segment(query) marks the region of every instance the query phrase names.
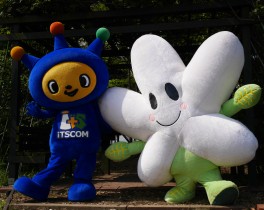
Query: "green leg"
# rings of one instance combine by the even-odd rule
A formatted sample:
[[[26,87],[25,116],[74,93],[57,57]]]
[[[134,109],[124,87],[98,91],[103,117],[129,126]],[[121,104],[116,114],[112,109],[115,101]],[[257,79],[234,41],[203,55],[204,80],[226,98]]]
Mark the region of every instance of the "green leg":
[[[237,187],[236,184],[230,181],[222,180],[219,169],[217,169],[219,168],[212,170],[200,175],[197,181],[202,184],[205,188],[210,204],[215,205],[228,205],[233,204],[236,199],[237,199],[239,192]]]
[[[179,175],[174,176],[174,177],[176,181],[176,187],[174,187],[167,192],[165,196],[165,201],[169,203],[183,203],[190,200],[195,197],[195,195],[196,183],[191,179],[185,176]]]

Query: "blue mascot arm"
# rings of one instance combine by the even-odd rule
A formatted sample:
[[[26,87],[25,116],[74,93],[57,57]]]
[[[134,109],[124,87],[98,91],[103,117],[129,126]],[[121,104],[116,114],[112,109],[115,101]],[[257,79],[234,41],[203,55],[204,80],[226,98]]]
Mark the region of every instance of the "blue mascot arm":
[[[28,103],[26,108],[27,110],[27,114],[33,116],[33,117],[42,118],[50,118],[54,116],[55,115],[54,111],[49,110],[45,110],[41,109],[39,105],[34,101],[30,101],[32,102]]]

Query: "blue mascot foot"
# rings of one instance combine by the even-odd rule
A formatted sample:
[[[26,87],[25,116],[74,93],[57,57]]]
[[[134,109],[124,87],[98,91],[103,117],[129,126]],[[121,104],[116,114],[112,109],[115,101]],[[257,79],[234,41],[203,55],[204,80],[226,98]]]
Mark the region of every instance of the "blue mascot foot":
[[[45,187],[41,186],[30,179],[31,178],[25,177],[21,177],[15,181],[14,185],[14,189],[19,192],[36,200],[41,201],[45,201],[47,200],[50,189]]]
[[[74,183],[70,188],[68,192],[68,200],[71,201],[89,201],[95,199],[96,195],[96,191],[94,185],[91,183]]]

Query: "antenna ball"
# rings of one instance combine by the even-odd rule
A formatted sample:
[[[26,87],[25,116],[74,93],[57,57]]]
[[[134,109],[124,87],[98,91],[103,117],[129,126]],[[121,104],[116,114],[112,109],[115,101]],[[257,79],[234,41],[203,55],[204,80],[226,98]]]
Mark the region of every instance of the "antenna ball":
[[[96,37],[99,38],[104,42],[108,40],[110,36],[110,33],[108,29],[103,27],[101,28],[99,28],[96,32]]]
[[[24,54],[26,54],[25,50],[21,47],[20,46],[16,46],[12,48],[10,54],[13,59],[17,61],[20,61],[22,58]]]
[[[60,22],[53,22],[50,26],[50,33],[53,35],[63,34],[64,32],[64,25]]]

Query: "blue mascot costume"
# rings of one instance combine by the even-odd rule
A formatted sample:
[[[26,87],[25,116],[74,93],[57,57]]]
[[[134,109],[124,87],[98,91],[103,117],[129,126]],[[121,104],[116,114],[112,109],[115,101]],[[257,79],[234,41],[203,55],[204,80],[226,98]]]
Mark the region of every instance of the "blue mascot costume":
[[[100,57],[105,41],[109,39],[110,33],[106,28],[101,28],[97,30],[96,35],[97,38],[85,49],[69,47],[63,35],[64,31],[63,23],[55,22],[50,25],[50,31],[54,38],[54,51],[49,53],[41,58],[26,54],[23,48],[18,46],[14,47],[11,51],[11,57],[17,61],[21,60],[30,71],[29,82],[29,89],[34,101],[30,102],[27,107],[28,113],[34,117],[45,118],[55,117],[55,119],[50,136],[50,148],[51,156],[47,168],[38,173],[31,179],[27,177],[20,177],[14,184],[14,189],[23,194],[40,201],[47,200],[51,185],[61,176],[69,162],[76,158],[76,168],[74,172],[74,182],[68,192],[68,199],[71,201],[85,201],[94,199],[96,195],[96,191],[94,186],[91,182],[93,173],[96,166],[96,154],[100,146],[100,129],[103,123],[98,107],[97,100],[107,88],[109,79],[108,71],[104,62]]]

